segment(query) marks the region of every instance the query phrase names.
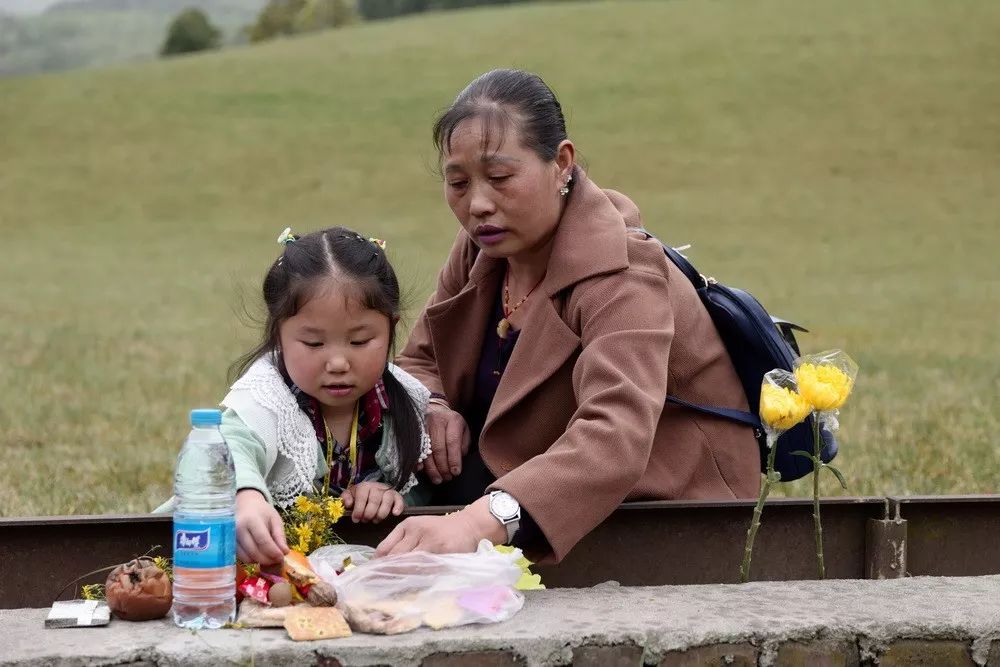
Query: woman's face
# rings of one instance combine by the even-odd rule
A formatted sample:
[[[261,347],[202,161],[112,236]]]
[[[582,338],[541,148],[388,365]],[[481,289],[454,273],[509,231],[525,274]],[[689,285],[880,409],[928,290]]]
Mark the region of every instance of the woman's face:
[[[515,123],[508,123],[504,135],[491,137],[491,144],[484,149],[482,120],[473,116],[461,122],[455,129],[443,157],[444,188],[447,201],[459,222],[487,256],[499,258],[511,257],[540,248],[552,238],[559,221],[563,198],[559,193],[572,169],[572,146],[569,142],[568,161],[564,156],[567,151],[561,150],[555,161],[544,161],[533,151],[523,146]]]

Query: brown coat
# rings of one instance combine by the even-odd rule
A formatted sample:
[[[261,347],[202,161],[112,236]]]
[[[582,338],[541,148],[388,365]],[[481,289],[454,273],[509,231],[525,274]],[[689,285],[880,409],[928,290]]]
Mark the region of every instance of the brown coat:
[[[486,420],[479,444],[484,463],[498,478],[492,488],[503,489],[515,497],[541,528],[554,551],[545,558],[559,560],[623,501],[662,499],[725,499],[755,497],[760,486],[759,451],[751,429],[663,402],[667,392],[688,401],[747,410],[745,396],[728,354],[690,282],[666,258],[658,242],[625,230],[641,224],[638,208],[621,193],[601,190],[580,171],[556,232],[546,277],[523,307],[523,325]],[[483,338],[503,276],[505,263],[480,254],[472,239],[462,230],[439,277],[437,289],[420,318],[398,363],[462,412],[471,401]]]

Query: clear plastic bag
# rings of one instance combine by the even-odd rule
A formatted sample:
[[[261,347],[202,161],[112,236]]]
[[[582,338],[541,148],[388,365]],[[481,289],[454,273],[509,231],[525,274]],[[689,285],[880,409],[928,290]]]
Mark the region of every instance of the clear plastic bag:
[[[337,576],[344,570],[346,562],[353,566],[358,566],[375,558],[375,549],[364,545],[342,544],[322,546],[308,555],[309,563],[320,577],[330,583],[335,583]]]
[[[525,597],[513,588],[523,573],[516,561],[522,556],[519,550],[501,554],[485,539],[474,554],[434,554],[416,552],[371,560],[357,565],[328,580],[337,590],[339,608],[355,631],[379,634],[396,634],[424,626],[436,629],[476,623],[492,623],[506,620],[523,607]]]

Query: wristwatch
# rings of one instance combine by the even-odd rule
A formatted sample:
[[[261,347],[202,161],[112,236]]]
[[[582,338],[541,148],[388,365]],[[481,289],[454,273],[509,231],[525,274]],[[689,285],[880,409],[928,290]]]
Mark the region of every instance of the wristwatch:
[[[521,512],[520,506],[516,499],[506,492],[501,490],[494,490],[489,495],[489,509],[491,513],[505,528],[507,532],[507,543],[511,542],[519,527]]]

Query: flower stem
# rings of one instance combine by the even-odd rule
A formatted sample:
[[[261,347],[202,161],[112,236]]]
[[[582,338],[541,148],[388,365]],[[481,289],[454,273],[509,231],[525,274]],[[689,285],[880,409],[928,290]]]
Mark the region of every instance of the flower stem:
[[[750,566],[755,538],[761,523],[761,517],[764,504],[768,496],[772,483],[776,450],[776,439],[769,432],[767,436],[769,445],[769,453],[765,478],[761,488],[759,497],[755,507],[751,524],[748,529],[743,560],[740,568],[741,584],[749,581]]]
[[[820,422],[818,413],[813,413],[814,452],[813,489],[813,500],[814,510],[813,514],[815,529],[816,552],[820,579],[825,579],[825,568],[819,494],[819,475],[822,464],[820,459],[822,440],[820,433]]]

